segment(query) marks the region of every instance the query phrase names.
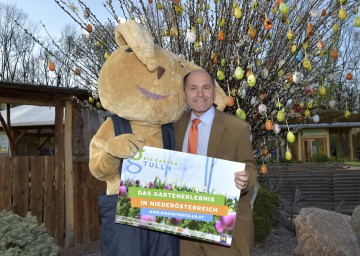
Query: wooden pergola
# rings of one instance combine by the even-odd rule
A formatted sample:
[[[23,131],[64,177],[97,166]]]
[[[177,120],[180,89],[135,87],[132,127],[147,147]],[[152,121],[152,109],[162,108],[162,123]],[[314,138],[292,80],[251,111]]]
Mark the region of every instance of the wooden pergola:
[[[10,143],[11,156],[16,156],[17,152],[16,144],[11,132],[11,128],[10,117],[11,113],[10,108],[10,104],[23,105],[50,106],[55,106],[55,127],[54,131],[55,143],[55,173],[61,181],[60,175],[65,177],[64,183],[66,192],[64,196],[67,205],[73,205],[73,196],[72,198],[73,184],[72,176],[73,170],[72,134],[73,125],[72,122],[72,114],[75,101],[86,101],[89,95],[87,91],[79,88],[69,88],[30,84],[17,83],[0,81],[0,103],[6,104],[7,108],[6,117],[3,117],[0,113],[0,119],[3,129],[7,135]],[[66,207],[65,218],[65,239],[64,243],[66,247],[74,243],[74,219],[72,207]]]

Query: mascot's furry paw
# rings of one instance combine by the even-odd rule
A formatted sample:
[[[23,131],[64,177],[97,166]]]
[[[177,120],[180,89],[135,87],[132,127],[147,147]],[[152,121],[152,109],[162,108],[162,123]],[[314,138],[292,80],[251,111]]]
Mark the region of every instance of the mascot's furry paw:
[[[113,156],[120,158],[130,158],[134,156],[140,150],[144,147],[144,141],[143,137],[137,135],[131,134],[123,134],[116,137],[112,140],[107,142],[105,149],[107,153],[108,153]]]

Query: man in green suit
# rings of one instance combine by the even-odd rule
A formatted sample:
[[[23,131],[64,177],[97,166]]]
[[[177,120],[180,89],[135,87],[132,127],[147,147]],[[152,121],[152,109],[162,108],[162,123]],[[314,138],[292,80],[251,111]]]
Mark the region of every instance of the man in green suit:
[[[182,239],[180,245],[180,256],[250,256],[253,248],[254,240],[254,231],[250,198],[248,191],[255,183],[257,175],[250,135],[250,126],[246,122],[239,119],[235,116],[219,111],[213,106],[215,95],[215,80],[204,70],[198,70],[192,71],[184,77],[184,97],[191,111],[187,111],[174,125],[176,145],[176,150],[185,152],[189,152],[188,147],[189,132],[193,119],[197,118],[201,121],[198,125],[197,154],[227,160],[241,162],[246,164],[245,170],[225,170],[234,172],[234,184],[229,184],[229,186],[236,186],[241,192],[241,197],[237,211],[236,222],[233,232],[232,243],[231,247],[227,247],[209,243],[201,242],[197,240]]]

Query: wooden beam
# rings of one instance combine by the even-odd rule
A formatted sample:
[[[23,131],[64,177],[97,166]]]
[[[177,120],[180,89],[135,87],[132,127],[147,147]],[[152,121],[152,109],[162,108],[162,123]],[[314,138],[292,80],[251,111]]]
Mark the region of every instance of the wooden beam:
[[[67,248],[75,245],[74,216],[74,203],[73,172],[72,149],[72,114],[73,108],[72,101],[65,101],[65,126],[64,133],[65,163],[65,248]]]
[[[9,140],[10,144],[10,152],[17,152],[17,149],[16,144],[7,125],[3,117],[0,112],[0,121],[2,125],[2,127],[6,134]]]

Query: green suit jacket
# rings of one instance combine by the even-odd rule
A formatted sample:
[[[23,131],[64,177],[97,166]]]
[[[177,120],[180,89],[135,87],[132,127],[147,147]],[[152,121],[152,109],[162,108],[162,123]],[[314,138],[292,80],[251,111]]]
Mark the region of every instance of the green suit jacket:
[[[249,124],[233,115],[216,110],[210,133],[207,156],[227,160],[241,162],[246,164],[245,169],[250,173],[248,189],[254,185],[258,174],[254,159],[250,135],[250,126]],[[252,213],[249,195],[246,190],[241,192],[241,196],[239,206],[237,212],[237,218],[234,230],[232,244],[231,248],[241,252],[241,255],[250,255],[253,245],[254,235]],[[191,112],[185,112],[179,120],[174,123],[175,135],[175,149],[178,151],[182,151],[183,141],[189,121],[191,116]],[[233,183],[228,186],[236,185]],[[219,250],[223,248],[218,246]],[[231,171],[238,171],[236,170],[228,170]]]

